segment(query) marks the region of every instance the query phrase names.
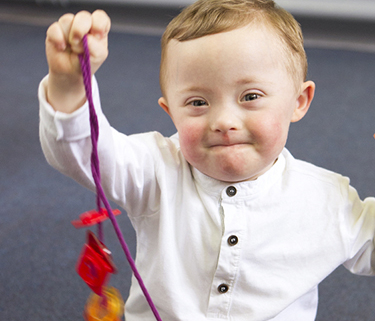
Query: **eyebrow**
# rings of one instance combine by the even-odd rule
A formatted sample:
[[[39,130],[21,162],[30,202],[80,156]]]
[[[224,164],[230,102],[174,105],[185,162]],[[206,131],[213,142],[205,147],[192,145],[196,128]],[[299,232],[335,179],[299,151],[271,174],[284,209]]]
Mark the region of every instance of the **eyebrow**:
[[[203,86],[199,86],[193,85],[194,86],[189,86],[185,87],[180,90],[177,91],[181,93],[184,92],[199,92],[212,93],[213,91],[213,90],[207,87]]]
[[[190,87],[189,85],[178,90],[179,93],[192,93],[196,92],[213,93],[214,91],[215,90],[209,88],[209,87],[204,85],[200,86],[193,84]],[[257,79],[253,78],[252,79],[248,78],[242,78],[234,82],[236,86],[245,85],[249,85],[253,86],[258,84],[265,83],[265,81],[258,78]],[[269,81],[266,82],[269,83]]]
[[[247,78],[243,78],[236,81],[237,86],[238,85],[251,84],[262,82],[258,79],[253,79],[251,80]]]

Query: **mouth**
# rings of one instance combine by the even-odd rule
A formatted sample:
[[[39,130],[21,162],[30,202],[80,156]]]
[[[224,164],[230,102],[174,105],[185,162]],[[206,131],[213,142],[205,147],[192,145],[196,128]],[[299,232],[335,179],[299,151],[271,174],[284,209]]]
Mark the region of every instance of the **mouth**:
[[[215,144],[211,145],[211,148],[225,148],[236,147],[240,147],[244,146],[249,145],[249,143],[245,143],[240,142],[236,143],[223,143]]]

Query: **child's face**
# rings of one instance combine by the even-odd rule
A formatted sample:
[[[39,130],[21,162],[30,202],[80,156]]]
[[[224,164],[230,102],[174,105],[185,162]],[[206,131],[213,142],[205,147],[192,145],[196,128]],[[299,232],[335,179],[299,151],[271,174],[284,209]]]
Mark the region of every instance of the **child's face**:
[[[248,26],[228,32],[208,36],[184,42],[173,40],[168,44],[165,89],[165,97],[160,98],[159,103],[171,117],[178,131],[182,154],[190,164],[205,174],[221,181],[234,182],[256,179],[273,165],[286,143],[290,121],[297,121],[303,117],[307,110],[314,92],[313,83],[301,83],[301,92],[297,93],[295,83],[287,71],[282,45],[275,33],[263,26],[248,25]],[[300,93],[308,92],[310,97]]]

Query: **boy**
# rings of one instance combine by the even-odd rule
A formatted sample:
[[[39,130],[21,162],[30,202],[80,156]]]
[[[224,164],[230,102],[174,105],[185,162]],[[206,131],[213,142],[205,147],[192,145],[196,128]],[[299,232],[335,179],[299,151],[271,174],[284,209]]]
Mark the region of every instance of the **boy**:
[[[284,147],[290,123],[298,121],[306,114],[314,95],[315,84],[305,80],[307,65],[300,28],[294,18],[269,0],[201,0],[186,9],[171,22],[163,36],[160,81],[163,96],[158,103],[172,118],[179,133],[169,138],[153,133],[126,136],[111,128],[101,110],[97,84],[92,85],[100,127],[99,152],[102,170],[102,183],[108,196],[126,209],[137,234],[137,265],[163,320],[244,320],[305,321],[314,320],[317,308],[317,285],[339,265],[343,264],[354,273],[374,275],[372,262],[375,221],[375,201],[371,198],[361,201],[347,178],[293,158]],[[47,159],[56,168],[89,188],[93,188],[89,164],[91,144],[89,138],[88,113],[77,56],[82,51],[81,38],[87,32],[94,73],[107,56],[107,35],[110,23],[104,11],[96,11],[91,15],[87,12],[64,16],[47,31],[46,49],[50,72],[39,88],[41,111],[41,141]],[[125,312],[126,320],[154,320],[137,283],[133,282]]]

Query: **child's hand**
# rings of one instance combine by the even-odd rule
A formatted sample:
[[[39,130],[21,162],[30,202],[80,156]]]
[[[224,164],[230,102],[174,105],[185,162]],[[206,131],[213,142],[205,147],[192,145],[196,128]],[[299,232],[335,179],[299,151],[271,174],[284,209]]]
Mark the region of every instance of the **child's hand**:
[[[88,35],[87,39],[90,52],[91,71],[94,74],[105,60],[108,54],[108,34],[110,27],[110,19],[104,11],[98,10],[91,14],[85,11],[80,12],[75,15],[71,14],[66,14],[48,28],[46,40],[46,52],[49,69],[49,76],[47,92],[47,98],[50,104],[57,110],[67,113],[72,112],[81,106],[85,100],[85,94],[78,55],[83,52],[82,38],[86,34]]]

